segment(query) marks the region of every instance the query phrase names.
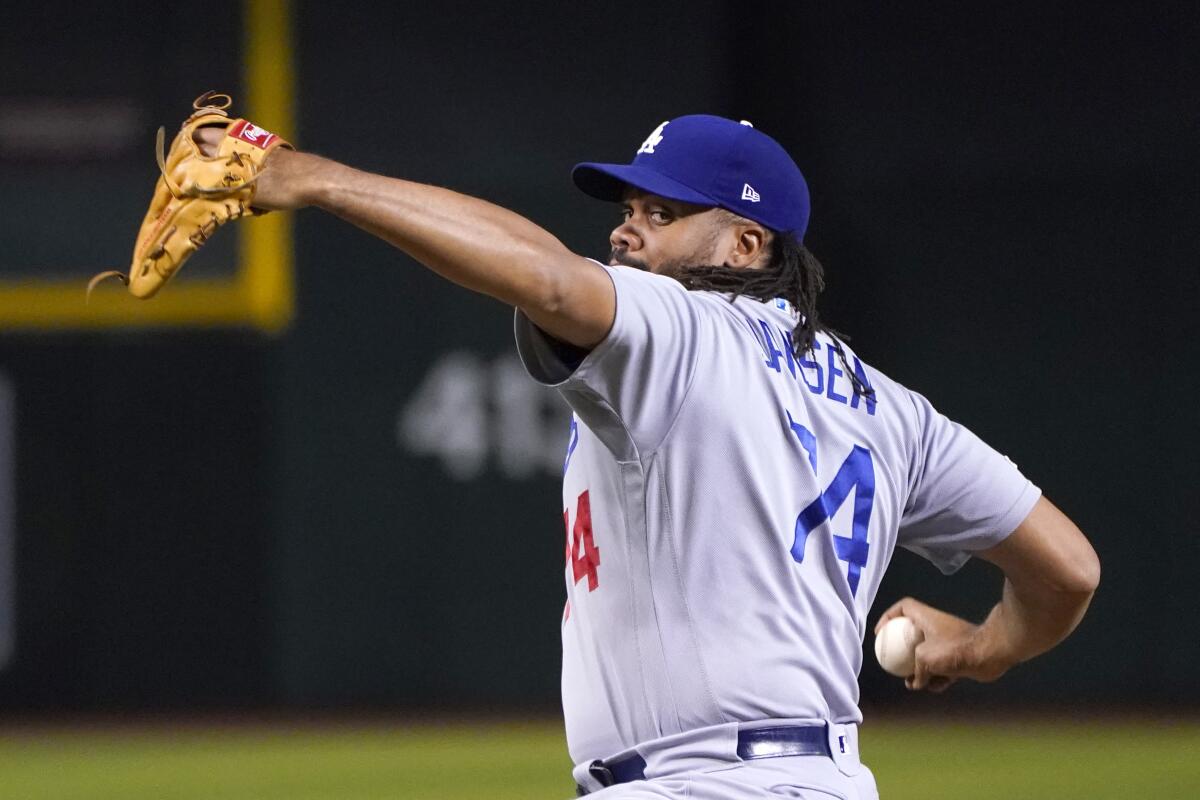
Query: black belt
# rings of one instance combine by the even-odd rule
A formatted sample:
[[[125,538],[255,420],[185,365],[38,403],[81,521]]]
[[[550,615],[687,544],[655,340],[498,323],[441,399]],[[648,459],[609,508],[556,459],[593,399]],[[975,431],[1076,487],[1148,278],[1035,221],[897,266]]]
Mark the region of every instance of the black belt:
[[[738,730],[736,754],[743,760],[790,756],[806,756],[810,755],[831,756],[827,726],[778,726]],[[646,761],[639,755],[635,753],[618,759],[593,761],[588,768],[589,773],[604,787],[645,779]],[[582,787],[577,787],[578,796],[582,796],[588,792]]]

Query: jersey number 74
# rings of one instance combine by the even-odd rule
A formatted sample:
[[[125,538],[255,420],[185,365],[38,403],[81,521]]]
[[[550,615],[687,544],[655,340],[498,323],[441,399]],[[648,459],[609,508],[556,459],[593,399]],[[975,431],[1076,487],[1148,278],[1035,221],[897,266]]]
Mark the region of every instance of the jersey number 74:
[[[803,563],[808,536],[816,529],[832,519],[853,491],[855,496],[853,510],[851,536],[847,537],[833,534],[833,542],[838,559],[847,562],[847,580],[852,596],[856,594],[862,570],[867,564],[869,548],[868,531],[873,504],[875,480],[872,457],[870,450],[855,444],[827,488],[797,516],[794,532],[795,537],[790,552],[796,562]],[[800,443],[807,452],[811,465],[816,469],[816,436],[801,424],[794,421],[788,412],[788,422]]]

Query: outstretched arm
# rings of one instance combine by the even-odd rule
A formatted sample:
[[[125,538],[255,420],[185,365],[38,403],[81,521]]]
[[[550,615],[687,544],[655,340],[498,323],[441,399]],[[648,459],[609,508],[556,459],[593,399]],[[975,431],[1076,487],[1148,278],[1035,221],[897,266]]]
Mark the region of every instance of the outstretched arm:
[[[257,185],[253,206],[269,210],[292,209],[315,205],[392,244],[452,282],[521,308],[535,324],[556,338],[584,348],[592,348],[607,335],[615,315],[615,291],[605,269],[573,253],[548,232],[519,215],[488,202],[442,188],[371,174],[312,154],[278,150],[271,155]],[[221,132],[201,129],[198,137],[205,150],[219,141]]]
[[[916,673],[906,681],[909,688],[942,691],[960,677],[992,682],[1013,666],[1046,651],[1065,639],[1081,620],[1099,583],[1100,567],[1098,557],[1088,541],[1070,520],[1043,496],[1019,527],[999,545],[978,554],[1004,571],[1005,581],[1002,597],[983,623],[976,625],[908,597],[888,608],[875,627],[876,634],[891,617],[908,616],[925,637],[916,652]]]

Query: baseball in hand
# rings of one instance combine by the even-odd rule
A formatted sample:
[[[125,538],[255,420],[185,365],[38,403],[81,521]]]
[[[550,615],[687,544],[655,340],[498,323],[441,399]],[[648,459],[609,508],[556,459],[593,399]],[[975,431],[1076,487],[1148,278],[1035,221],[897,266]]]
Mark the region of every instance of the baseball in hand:
[[[924,637],[911,620],[905,617],[897,617],[888,621],[876,636],[874,647],[877,660],[885,671],[893,675],[906,678],[912,676],[915,670],[915,650]]]

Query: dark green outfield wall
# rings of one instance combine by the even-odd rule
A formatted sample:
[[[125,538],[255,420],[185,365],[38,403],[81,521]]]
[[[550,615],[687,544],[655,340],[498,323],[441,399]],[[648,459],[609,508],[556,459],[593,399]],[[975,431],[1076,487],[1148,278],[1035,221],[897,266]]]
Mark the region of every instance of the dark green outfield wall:
[[[751,120],[792,150],[813,188],[809,245],[828,267],[827,315],[866,358],[1002,449],[1093,537],[1105,569],[1094,611],[1070,643],[990,687],[962,687],[943,700],[910,697],[870,664],[862,676],[869,708],[1036,702],[1198,704],[1196,572],[1200,558],[1195,468],[1200,242],[1193,22],[1073,11],[967,11],[951,5],[927,17],[782,4],[768,12],[716,1],[620,13],[533,2],[517,16],[450,2],[424,11],[372,8],[368,15],[306,2],[298,6],[300,145],[369,169],[445,185],[494,200],[536,219],[581,253],[602,256],[615,214],[571,189],[567,172],[577,159],[624,160],[662,119],[701,110]],[[0,375],[12,386],[15,483],[15,646],[0,674],[0,707],[24,710],[240,706],[554,708],[562,607],[560,475],[566,416],[557,399],[520,378],[507,308],[448,286],[397,252],[338,221],[310,211],[297,215],[298,318],[279,339],[238,331],[0,337]],[[999,589],[998,575],[976,564],[948,580],[916,558],[901,553],[884,583],[879,608],[908,592],[968,615],[982,615]],[[172,78],[181,100],[195,88]]]

